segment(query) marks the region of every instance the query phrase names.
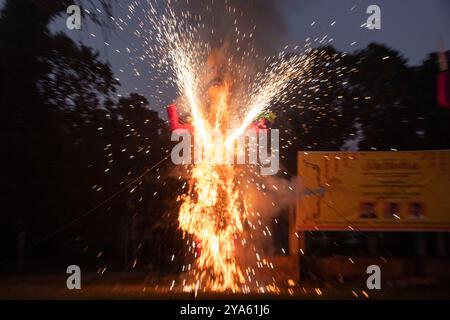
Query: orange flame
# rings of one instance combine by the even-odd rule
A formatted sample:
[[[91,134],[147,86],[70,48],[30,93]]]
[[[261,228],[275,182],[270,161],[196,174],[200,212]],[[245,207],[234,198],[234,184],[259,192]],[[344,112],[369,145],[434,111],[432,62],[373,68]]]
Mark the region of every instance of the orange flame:
[[[239,195],[236,185],[237,176],[233,166],[216,164],[216,159],[224,154],[224,144],[213,140],[204,154],[202,163],[194,166],[192,170],[192,174],[189,185],[189,192],[181,196],[182,203],[179,214],[179,225],[183,231],[195,236],[201,244],[201,254],[196,261],[196,265],[194,269],[197,285],[201,285],[205,289],[215,291],[240,291],[240,286],[246,281],[237,262],[234,244],[239,235],[243,230],[242,220],[243,216],[243,206],[240,202]],[[211,130],[225,131],[227,124],[227,114],[229,110],[229,95],[230,87],[226,81],[222,84],[212,86],[208,91],[210,99],[210,115],[207,123],[211,125]],[[203,139],[197,139],[196,143],[203,147]],[[196,123],[194,118],[194,127],[203,123]],[[214,135],[210,134],[212,140]]]

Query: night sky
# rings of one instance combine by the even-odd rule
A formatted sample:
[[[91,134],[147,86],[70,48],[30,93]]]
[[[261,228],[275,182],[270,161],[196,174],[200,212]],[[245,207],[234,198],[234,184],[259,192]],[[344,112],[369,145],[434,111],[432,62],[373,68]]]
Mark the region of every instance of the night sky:
[[[399,51],[408,59],[410,64],[417,65],[431,52],[436,51],[438,41],[442,39],[446,48],[450,50],[450,0],[386,0],[382,1],[364,0],[340,0],[336,1],[328,0],[308,0],[296,2],[305,4],[294,5],[295,10],[284,9],[290,32],[289,40],[299,42],[308,37],[321,37],[326,34],[334,39],[334,46],[343,51],[352,51],[366,46],[372,42],[383,43]],[[381,10],[381,30],[370,30],[360,27],[367,19],[366,9],[371,3],[379,6]],[[316,21],[315,25],[311,27],[312,21]],[[336,21],[335,25],[331,26],[332,21]],[[351,46],[352,41],[358,44]]]
[[[287,44],[294,46],[298,44],[302,47],[307,37],[320,39],[327,34],[328,38],[333,38],[332,44],[339,50],[349,52],[363,48],[372,42],[383,43],[401,52],[411,65],[418,65],[431,52],[436,51],[439,39],[443,41],[446,49],[450,49],[450,0],[385,0],[381,1],[363,0],[308,0],[288,1],[284,0],[276,2],[280,7],[281,20],[286,22],[284,28],[286,32],[278,39],[275,50],[280,50]],[[55,21],[51,27],[52,31],[65,31],[74,39],[99,50],[103,58],[111,63],[115,75],[120,79],[122,87],[119,93],[137,92],[144,95],[152,102],[152,96],[160,95],[163,104],[169,103],[175,97],[175,92],[156,93],[155,86],[150,80],[148,75],[152,72],[147,65],[141,64],[140,69],[141,76],[137,77],[130,71],[129,58],[124,52],[134,38],[132,34],[132,28],[105,36],[105,32],[93,24],[82,20],[82,30],[67,30],[65,24],[65,14]],[[367,7],[372,4],[377,4],[381,9],[381,30],[369,30],[361,26],[369,16],[366,12]],[[115,17],[124,17],[124,11],[115,7],[114,12]],[[152,106],[164,113],[160,105]],[[5,0],[0,0],[1,5]],[[105,45],[105,40],[110,45]],[[96,34],[95,38],[90,34]]]

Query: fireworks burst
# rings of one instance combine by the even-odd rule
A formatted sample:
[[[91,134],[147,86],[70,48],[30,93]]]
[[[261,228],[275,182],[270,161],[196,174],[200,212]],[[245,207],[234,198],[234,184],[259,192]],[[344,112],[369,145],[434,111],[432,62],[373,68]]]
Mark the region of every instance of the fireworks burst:
[[[308,71],[309,59],[306,55],[293,55],[289,57],[282,53],[277,56],[265,59],[265,70],[250,74],[250,68],[236,64],[236,60],[244,61],[250,54],[240,47],[229,48],[230,45],[237,45],[246,40],[239,37],[239,29],[235,28],[234,39],[227,39],[226,48],[213,48],[200,37],[203,32],[202,17],[191,17],[188,12],[176,13],[170,4],[165,7],[162,13],[157,14],[157,9],[151,4],[147,17],[151,24],[149,35],[153,35],[157,41],[157,51],[162,54],[163,62],[173,75],[172,79],[178,88],[182,103],[192,117],[192,122],[195,132],[197,147],[205,150],[203,162],[192,167],[188,192],[180,196],[181,204],[179,215],[179,224],[182,231],[194,237],[196,245],[201,245],[201,253],[194,265],[194,283],[186,285],[196,290],[201,289],[216,291],[250,291],[237,257],[237,246],[241,240],[246,244],[243,225],[248,216],[239,191],[241,187],[239,172],[235,166],[222,165],[223,161],[217,160],[225,153],[225,149],[234,148],[234,142],[243,135],[251,123],[268,108],[270,104],[281,97],[292,79],[301,77]],[[214,139],[214,132],[220,131],[223,136],[229,132],[224,144]],[[233,89],[237,87],[242,88],[235,99]],[[199,22],[193,26],[187,21],[191,19]],[[240,51],[244,52],[240,56],[235,53]],[[222,55],[223,59],[217,59],[217,55]]]
[[[163,2],[152,0],[144,2],[133,1],[125,8],[123,4],[118,5],[127,10],[126,17],[113,19],[120,30],[136,26],[134,34],[141,47],[132,42],[126,50],[130,58],[130,65],[136,77],[143,77],[139,65],[143,62],[148,62],[150,77],[156,85],[157,96],[151,96],[163,111],[165,106],[161,95],[176,88],[178,98],[176,102],[182,111],[192,118],[195,142],[200,150],[205,150],[202,163],[186,167],[189,177],[177,200],[180,204],[178,223],[191,250],[197,257],[193,265],[184,266],[182,270],[189,271],[182,282],[184,290],[248,292],[255,290],[259,292],[275,292],[279,291],[274,276],[267,279],[258,275],[258,270],[274,270],[273,264],[258,242],[261,234],[267,237],[273,235],[258,203],[258,199],[269,196],[272,191],[281,192],[283,188],[295,194],[292,186],[262,177],[254,166],[234,166],[221,164],[220,157],[231,150],[235,153],[235,142],[244,134],[253,121],[277,105],[289,106],[302,114],[307,110],[315,110],[319,118],[328,115],[327,105],[319,106],[318,97],[327,95],[338,83],[332,83],[328,78],[332,75],[342,79],[348,70],[338,63],[345,55],[312,49],[312,42],[324,45],[333,40],[326,37],[314,40],[306,39],[304,46],[286,47],[278,54],[264,58],[255,45],[254,26],[240,30],[240,21],[245,20],[245,14],[228,4],[220,4],[232,23],[225,36],[219,36],[214,23],[214,2],[204,8],[204,14],[194,14],[179,3],[186,4],[184,0]],[[218,141],[214,133],[218,131],[225,137],[224,141]],[[271,201],[271,211],[277,211],[279,205]],[[292,145],[291,141],[285,138],[285,144]],[[276,110],[285,114],[287,109]],[[289,135],[289,127],[285,124],[286,131]],[[308,134],[308,128],[305,124],[304,131]],[[337,103],[331,110],[336,111]]]

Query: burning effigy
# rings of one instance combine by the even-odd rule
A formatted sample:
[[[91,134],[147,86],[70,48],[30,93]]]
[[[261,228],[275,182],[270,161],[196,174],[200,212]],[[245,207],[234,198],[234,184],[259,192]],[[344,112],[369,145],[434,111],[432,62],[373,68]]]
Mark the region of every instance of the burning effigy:
[[[148,34],[149,42],[156,43],[152,50],[160,54],[159,67],[167,71],[168,81],[177,89],[179,97],[176,102],[168,107],[169,120],[172,130],[187,133],[194,141],[194,149],[203,151],[194,155],[195,160],[187,166],[187,186],[177,200],[180,204],[178,219],[179,225],[197,259],[186,268],[188,275],[183,282],[183,289],[190,291],[229,291],[234,292],[277,291],[275,280],[258,281],[257,270],[265,268],[273,269],[273,264],[259,252],[253,234],[257,228],[262,228],[270,234],[270,230],[261,223],[261,219],[248,185],[250,180],[255,181],[261,173],[226,161],[235,158],[245,159],[247,149],[258,149],[258,145],[242,146],[242,141],[263,141],[275,116],[270,110],[271,104],[286,97],[286,92],[292,80],[301,78],[309,72],[311,55],[279,53],[274,56],[262,57],[255,51],[253,34],[239,31],[238,19],[246,19],[230,5],[225,4],[224,9],[234,20],[231,30],[222,37],[209,36],[218,30],[203,21],[208,17],[194,14],[169,2],[162,6],[149,2],[150,9],[146,16],[151,27]],[[249,167],[262,167],[271,160],[260,154],[248,163]],[[278,152],[278,142],[271,137],[271,154]],[[181,113],[188,116],[182,121]],[[279,171],[271,169],[273,174]]]

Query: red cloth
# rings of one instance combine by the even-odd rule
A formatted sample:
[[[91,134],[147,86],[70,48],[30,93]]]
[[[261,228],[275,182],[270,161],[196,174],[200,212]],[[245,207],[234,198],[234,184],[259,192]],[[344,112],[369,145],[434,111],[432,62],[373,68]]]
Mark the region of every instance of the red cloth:
[[[444,71],[446,72],[442,72],[438,75],[437,82],[437,100],[439,105],[447,109],[450,109],[450,71]]]
[[[171,105],[167,107],[167,109],[169,120],[170,126],[172,131],[179,129],[186,129],[190,131],[191,132],[193,132],[193,128],[191,124],[180,123],[179,117],[178,116],[177,109],[175,104],[171,104]]]

